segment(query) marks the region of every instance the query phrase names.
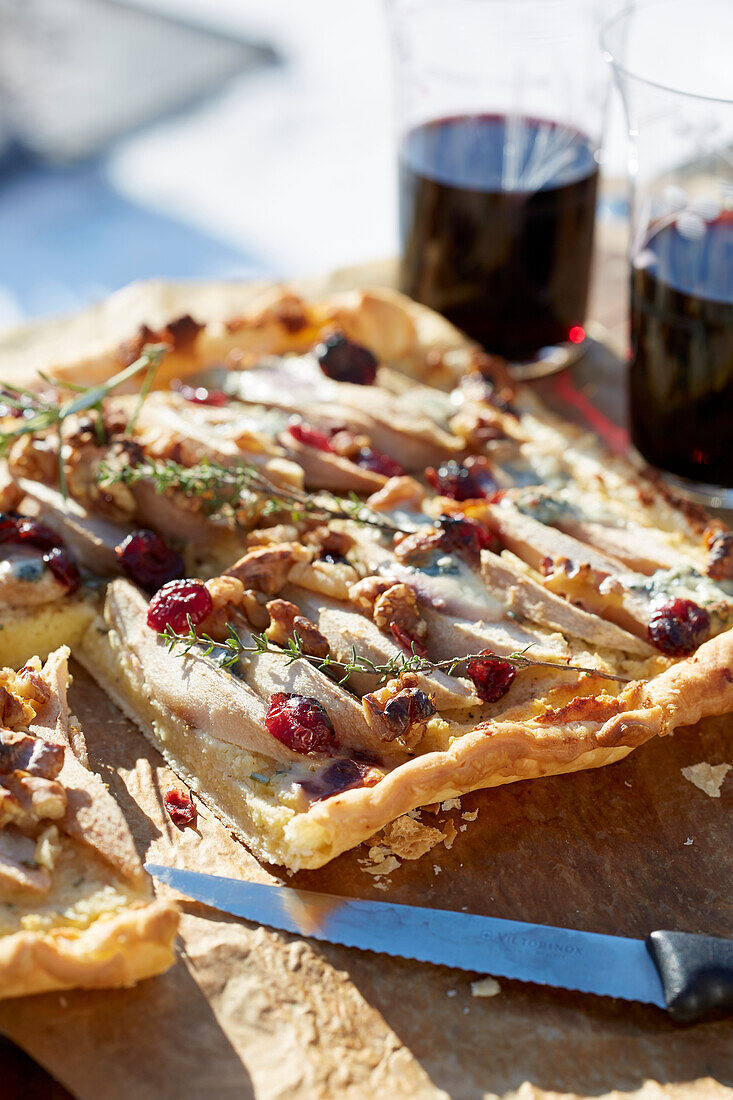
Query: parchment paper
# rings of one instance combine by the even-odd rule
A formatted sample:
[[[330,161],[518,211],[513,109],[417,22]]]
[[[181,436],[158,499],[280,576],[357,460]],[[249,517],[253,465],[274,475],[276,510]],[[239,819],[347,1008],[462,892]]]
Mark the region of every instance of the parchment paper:
[[[494,998],[472,997],[471,982],[481,976],[323,944],[261,929],[196,904],[184,902],[178,963],[173,970],[130,991],[55,994],[0,1003],[0,1027],[82,1100],[144,1100],[244,1098],[480,1098],[588,1097],[693,1098],[733,1094],[733,1021],[718,1020],[680,1028],[655,1008],[506,981]],[[200,804],[197,832],[175,830],[162,809],[162,796],[178,779],[78,666],[70,699],[87,734],[93,766],[104,776],[128,817],[142,855],[157,862],[338,893],[469,911],[640,937],[658,926],[730,935],[733,912],[732,834],[733,772],[715,800],[682,778],[681,768],[701,762],[733,762],[730,719],[712,720],[643,748],[610,768],[535,781],[465,796],[459,807],[422,817],[443,830],[450,818],[457,834],[450,850],[444,844],[379,878],[364,846],[318,871],[291,876],[259,865]],[[613,358],[598,354],[577,373],[582,382],[619,394]],[[569,394],[554,380],[543,385],[554,401]],[[619,417],[621,403],[603,399],[604,412]]]

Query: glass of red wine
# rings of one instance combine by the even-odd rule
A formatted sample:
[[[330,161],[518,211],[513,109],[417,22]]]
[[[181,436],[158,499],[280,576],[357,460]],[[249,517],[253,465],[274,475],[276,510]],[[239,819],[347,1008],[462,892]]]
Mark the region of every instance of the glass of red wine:
[[[597,40],[601,22],[599,0],[391,0],[399,153],[400,289],[438,311],[488,350],[506,357],[518,377],[537,377],[566,365],[587,347],[585,328],[599,171],[599,151],[608,82]]]
[[[661,470],[674,488],[712,506],[733,507],[733,62],[733,0],[639,0],[636,6],[611,21],[603,30],[602,42],[621,91],[629,127],[629,162],[632,187],[630,416],[632,442],[644,460]]]

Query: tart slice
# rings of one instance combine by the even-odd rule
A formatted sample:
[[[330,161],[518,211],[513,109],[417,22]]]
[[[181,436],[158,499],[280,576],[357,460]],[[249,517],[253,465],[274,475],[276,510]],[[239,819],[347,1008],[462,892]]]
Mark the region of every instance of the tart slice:
[[[173,946],[178,924],[178,911],[172,902],[155,900],[123,815],[99,777],[87,767],[84,737],[70,716],[66,699],[68,648],[54,651],[43,666],[37,657],[19,671],[0,669],[0,986],[0,998],[78,987],[87,988],[125,987],[166,970],[174,960]]]
[[[332,621],[337,608],[342,629],[358,642],[358,614],[330,599],[300,598],[300,588],[282,575],[284,599],[243,587],[256,550],[219,579],[171,581],[150,601],[127,580],[116,580],[108,587],[103,619],[96,620],[82,641],[79,657],[112,698],[163,754],[170,765],[260,858],[296,869],[318,867],[411,810],[484,787],[604,765],[620,759],[644,742],[704,716],[733,709],[733,687],[728,669],[733,651],[733,631],[708,640],[690,659],[675,664],[655,656],[641,662],[636,652],[595,654],[598,667],[578,667],[584,651],[570,637],[567,656],[560,662],[496,656],[495,647],[446,662],[451,668],[463,664],[476,693],[460,677],[454,695],[431,661],[387,662],[389,682],[346,686]],[[394,584],[376,598],[375,610],[411,611],[404,584]],[[364,646],[379,659],[378,613],[371,625],[365,615]],[[425,649],[431,648],[440,627],[431,622]],[[609,668],[636,670],[637,680],[610,672]],[[264,621],[271,620],[263,636],[253,633]],[[421,635],[415,630],[413,656]],[[492,623],[479,624],[491,635]]]

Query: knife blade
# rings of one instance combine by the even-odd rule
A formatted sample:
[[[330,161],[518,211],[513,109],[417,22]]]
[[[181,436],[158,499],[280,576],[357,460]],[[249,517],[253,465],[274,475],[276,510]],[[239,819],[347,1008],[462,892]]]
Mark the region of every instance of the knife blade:
[[[677,1019],[692,1019],[713,1008],[733,1008],[733,941],[686,933],[655,932],[643,940],[522,922],[463,912],[344,897],[229,878],[147,863],[146,871],[192,899],[262,925],[337,944],[509,978],[652,1004],[669,1010]]]

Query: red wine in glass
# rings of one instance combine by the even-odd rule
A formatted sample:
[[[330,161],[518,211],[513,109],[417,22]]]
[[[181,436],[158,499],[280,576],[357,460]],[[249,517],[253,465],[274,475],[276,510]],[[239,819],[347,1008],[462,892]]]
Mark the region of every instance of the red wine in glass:
[[[727,211],[709,220],[688,211],[653,226],[644,249],[637,253],[632,268],[631,319],[632,355],[630,373],[631,432],[634,445],[652,465],[696,482],[733,489],[733,211]]]
[[[583,339],[591,259],[598,176],[594,145],[581,132],[558,123],[529,117],[484,114],[443,118],[408,131],[400,151],[401,288],[409,295],[437,310],[492,352],[516,362],[531,360],[541,348]]]

